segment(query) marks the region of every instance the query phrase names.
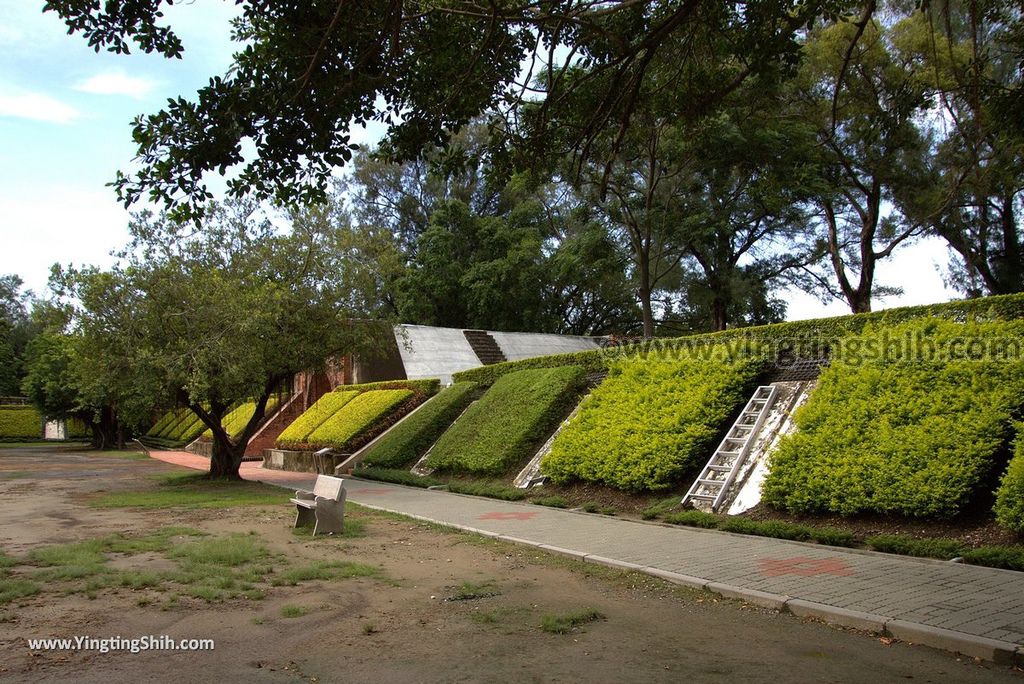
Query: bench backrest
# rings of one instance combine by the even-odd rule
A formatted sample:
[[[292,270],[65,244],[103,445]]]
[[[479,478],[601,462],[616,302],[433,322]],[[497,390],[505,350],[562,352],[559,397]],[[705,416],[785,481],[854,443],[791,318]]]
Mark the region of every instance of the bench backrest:
[[[339,500],[344,486],[344,479],[325,475],[318,475],[314,487],[313,492],[314,496],[320,496],[328,499]]]

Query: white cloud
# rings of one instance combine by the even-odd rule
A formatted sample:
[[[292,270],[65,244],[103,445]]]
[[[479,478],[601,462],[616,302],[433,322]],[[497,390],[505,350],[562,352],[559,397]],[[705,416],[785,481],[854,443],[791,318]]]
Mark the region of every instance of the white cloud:
[[[120,95],[140,99],[145,97],[156,88],[156,82],[150,79],[130,76],[120,71],[110,71],[97,74],[77,84],[75,90],[92,94],[109,95]]]
[[[79,117],[79,111],[73,107],[45,94],[27,92],[0,92],[0,116],[21,118],[45,122],[64,124],[71,123]]]

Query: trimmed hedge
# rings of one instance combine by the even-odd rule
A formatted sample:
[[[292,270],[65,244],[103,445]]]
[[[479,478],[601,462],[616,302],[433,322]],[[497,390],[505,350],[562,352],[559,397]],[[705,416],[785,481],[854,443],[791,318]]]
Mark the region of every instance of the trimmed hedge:
[[[737,352],[746,344],[752,342],[771,349],[774,356],[793,355],[806,358],[828,356],[834,346],[844,338],[858,334],[872,326],[893,326],[914,320],[940,318],[958,322],[973,321],[1011,321],[1024,319],[1024,294],[1011,294],[921,306],[903,307],[868,313],[733,329],[678,338],[660,338],[644,343],[583,352],[545,356],[479,367],[453,374],[454,381],[475,381],[489,387],[501,375],[529,368],[548,368],[569,365],[582,366],[590,372],[604,371],[618,358],[677,352],[722,343],[737,345]]]
[[[764,502],[798,512],[825,511],[847,515],[868,512],[924,517],[951,517],[960,512],[979,486],[992,475],[1007,440],[1011,418],[1024,402],[1024,361],[988,353],[1002,343],[1020,343],[1024,337],[1024,322],[959,323],[935,319],[872,330],[844,341],[807,403],[794,415],[798,432],[785,437],[772,457],[762,492]]]
[[[404,403],[408,404],[410,399],[414,399],[415,393],[410,389],[392,389],[388,390],[374,390],[361,393],[350,401],[325,421],[310,434],[307,440],[309,444],[318,447],[330,447],[342,451],[351,448],[358,443],[359,438],[364,436],[383,418]]]
[[[585,385],[586,372],[582,367],[569,366],[557,368],[525,370],[503,376],[444,433],[434,446],[426,464],[438,470],[464,472],[480,475],[502,475],[532,456],[535,450],[576,402]]]
[[[717,354],[694,354],[691,358],[673,359],[663,357],[617,361],[611,368],[607,379],[582,403],[579,413],[559,435],[541,464],[541,471],[556,482],[585,481],[633,491],[664,489],[671,486],[685,473],[706,459],[730,417],[746,402],[752,385],[764,367],[764,360],[756,356],[731,358]]]
[[[350,385],[340,385],[332,391],[337,392],[347,392],[351,391],[362,392],[381,390],[407,389],[426,397],[434,396],[440,389],[440,379],[420,379],[418,380],[392,380]]]
[[[285,429],[278,438],[277,443],[279,448],[292,449],[305,447],[310,434],[335,413],[358,395],[357,391],[336,391],[325,394]]]
[[[401,423],[385,434],[365,455],[364,462],[369,466],[381,468],[399,468],[410,465],[423,456],[427,451],[473,400],[479,384],[471,382],[461,382],[444,389]]]
[[[1024,533],[1024,424],[1018,423],[1016,427],[1016,436],[1014,453],[1002,478],[996,494],[996,500],[994,508],[997,522],[1002,526],[1017,533]]]
[[[150,437],[156,437],[171,425],[171,423],[176,421],[179,417],[177,409],[166,411],[161,418],[147,431],[145,436]]]
[[[183,422],[180,427],[174,434],[173,439],[180,442],[191,442],[201,435],[207,428],[199,416],[193,413],[190,421]]]
[[[0,438],[18,438],[39,439],[43,437],[43,427],[42,416],[34,406],[28,405],[11,405],[7,406],[0,406]]]
[[[91,427],[81,418],[74,417],[66,420],[66,438],[73,439],[82,438],[91,436],[92,432]]]
[[[221,421],[222,426],[231,439],[238,439],[255,412],[256,408],[256,401],[245,401],[224,416]],[[278,401],[277,396],[271,396],[267,402],[264,413],[265,417],[270,416],[276,408]],[[182,440],[180,436],[189,426],[186,422],[171,432],[171,438]],[[204,438],[212,439],[213,435],[212,431],[208,428],[201,433]]]
[[[174,416],[172,420],[168,423],[157,433],[153,436],[163,439],[170,439],[185,423],[189,422],[193,414],[191,410],[187,408],[178,408],[173,411]]]

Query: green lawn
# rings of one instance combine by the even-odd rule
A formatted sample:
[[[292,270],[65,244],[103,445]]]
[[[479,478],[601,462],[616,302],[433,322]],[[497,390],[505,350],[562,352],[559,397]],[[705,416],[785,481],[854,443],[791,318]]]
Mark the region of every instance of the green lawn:
[[[260,483],[216,480],[207,479],[204,473],[177,473],[172,475],[160,475],[158,487],[154,489],[108,493],[93,499],[90,503],[93,507],[106,508],[133,507],[150,509],[173,508],[223,508],[237,506],[281,505],[287,502],[290,496],[288,490]]]

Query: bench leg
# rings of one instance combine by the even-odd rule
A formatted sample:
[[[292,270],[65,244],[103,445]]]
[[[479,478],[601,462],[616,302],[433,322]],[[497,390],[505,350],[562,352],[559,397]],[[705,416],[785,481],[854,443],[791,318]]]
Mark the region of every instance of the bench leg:
[[[342,534],[344,525],[344,502],[330,501],[318,501],[315,513],[316,522],[313,533],[314,537],[318,534]]]
[[[296,506],[297,512],[294,527],[296,528],[314,525],[315,528],[316,518],[314,509],[302,507],[303,506]]]

